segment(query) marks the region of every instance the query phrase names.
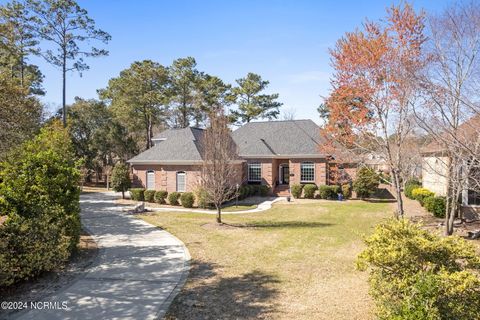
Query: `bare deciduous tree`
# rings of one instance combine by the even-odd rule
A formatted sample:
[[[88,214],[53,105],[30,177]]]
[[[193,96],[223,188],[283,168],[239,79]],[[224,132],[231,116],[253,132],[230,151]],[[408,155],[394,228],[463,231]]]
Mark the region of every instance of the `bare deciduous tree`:
[[[459,211],[459,199],[465,190],[478,188],[477,175],[471,173],[478,171],[480,156],[480,109],[478,103],[480,91],[479,85],[480,77],[480,8],[476,3],[464,4],[457,3],[451,6],[443,13],[429,18],[430,38],[426,53],[427,67],[417,76],[424,91],[424,102],[414,110],[419,124],[434,140],[432,148],[441,164],[431,168],[437,174],[444,177],[447,182],[447,208],[445,224],[445,234],[452,235],[454,228],[454,220]]]
[[[236,184],[233,182],[237,181],[240,173],[240,162],[237,153],[236,146],[230,134],[230,130],[228,127],[228,117],[222,113],[218,114],[211,113],[210,118],[210,126],[205,130],[202,143],[203,151],[203,162],[201,178],[201,186],[205,192],[206,201],[213,204],[217,211],[217,215],[216,219],[218,223],[222,223],[221,216],[221,208],[223,203],[232,199],[236,196]]]

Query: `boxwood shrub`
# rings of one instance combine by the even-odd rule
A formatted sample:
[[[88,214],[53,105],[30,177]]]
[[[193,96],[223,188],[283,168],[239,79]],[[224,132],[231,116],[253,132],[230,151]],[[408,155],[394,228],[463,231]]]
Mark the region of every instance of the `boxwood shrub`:
[[[435,216],[440,218],[444,218],[445,217],[446,205],[446,198],[444,197],[440,197],[432,196],[424,199],[424,206],[428,212],[430,212]]]
[[[179,205],[179,199],[181,195],[179,192],[171,192],[168,196],[168,201],[170,205]]]
[[[349,199],[350,198],[352,193],[351,190],[351,186],[349,184],[345,184],[341,186],[342,190],[342,193],[345,199]]]
[[[191,192],[185,192],[181,194],[180,199],[181,205],[186,208],[192,208],[195,200],[194,194]]]
[[[412,199],[413,199],[412,191],[417,188],[421,188],[421,184],[418,180],[414,179],[409,179],[405,184],[404,193],[407,198]]]
[[[335,199],[337,198],[336,188],[334,190],[333,186],[324,185],[320,185],[322,186],[319,186],[319,195],[321,199]]]
[[[246,186],[244,185],[242,185],[238,190],[238,196],[239,200],[245,199],[248,195],[248,191]],[[197,202],[199,197],[197,193]]]
[[[434,192],[431,191],[425,188],[423,188],[419,187],[412,190],[412,195],[414,199],[419,201],[422,206],[424,206],[424,200],[425,198],[434,196]]]
[[[303,186],[299,184],[295,184],[291,186],[291,193],[294,198],[300,198],[302,193],[303,187]]]
[[[313,199],[315,197],[315,193],[318,189],[316,185],[314,184],[305,184],[303,188],[304,193],[304,197],[309,199]]]
[[[154,198],[156,192],[154,191],[156,190],[145,190],[144,193],[144,199],[145,201],[153,203],[155,199]]]
[[[131,195],[131,199],[137,201],[144,201],[144,195],[145,189],[141,188],[132,188],[129,190]]]
[[[200,187],[201,188],[196,189],[195,194],[196,199],[197,201],[198,207],[206,209],[211,207],[211,205],[208,201],[207,192],[205,189]],[[243,187],[239,188],[239,194],[242,189],[243,194],[246,194],[247,190],[244,185]]]
[[[332,192],[335,196],[336,199],[338,195],[338,194],[342,193],[342,191],[341,186],[337,185],[331,185]]]
[[[160,190],[155,192],[155,197],[154,195],[155,202],[159,203],[160,204],[164,204],[166,203],[166,199],[168,195],[168,192],[165,190]]]
[[[258,195],[262,197],[265,197],[269,195],[270,191],[270,187],[266,185],[261,185],[259,186],[258,187]]]

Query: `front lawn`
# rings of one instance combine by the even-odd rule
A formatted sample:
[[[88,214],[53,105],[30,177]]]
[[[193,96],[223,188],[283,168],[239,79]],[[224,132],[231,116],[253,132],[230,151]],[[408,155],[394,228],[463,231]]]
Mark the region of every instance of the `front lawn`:
[[[367,274],[354,270],[355,257],[363,247],[361,236],[372,231],[372,227],[380,220],[391,215],[391,207],[387,204],[356,201],[342,202],[317,201],[312,203],[299,204],[283,203],[275,204],[271,210],[253,214],[223,216],[225,225],[217,226],[213,215],[190,213],[164,212],[141,216],[148,222],[163,228],[180,238],[187,246],[192,256],[191,273],[186,285],[169,310],[168,319],[266,318],[297,319],[368,319],[373,317],[372,303],[368,295]]]
[[[255,204],[238,204],[237,206],[233,204],[234,205],[229,205],[222,208],[222,212],[229,212],[242,211],[251,210],[257,208],[257,205]]]

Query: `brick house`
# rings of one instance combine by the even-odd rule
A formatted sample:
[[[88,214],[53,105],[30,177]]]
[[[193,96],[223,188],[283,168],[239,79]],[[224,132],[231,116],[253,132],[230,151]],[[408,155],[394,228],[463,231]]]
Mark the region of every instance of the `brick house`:
[[[250,122],[232,132],[232,137],[237,146],[238,154],[241,160],[236,164],[242,168],[233,184],[259,184],[268,185],[275,195],[287,195],[290,185],[313,183],[317,185],[324,185],[332,183],[330,175],[332,171],[344,170],[338,165],[331,156],[320,152],[322,141],[320,134],[320,129],[312,120],[291,120],[285,121]],[[202,161],[202,145],[203,129],[190,127],[181,129],[169,129],[154,137],[154,146],[128,161],[132,167],[135,185],[151,189],[183,192],[188,191],[194,191],[198,185]],[[349,167],[348,174],[353,175],[355,170]]]

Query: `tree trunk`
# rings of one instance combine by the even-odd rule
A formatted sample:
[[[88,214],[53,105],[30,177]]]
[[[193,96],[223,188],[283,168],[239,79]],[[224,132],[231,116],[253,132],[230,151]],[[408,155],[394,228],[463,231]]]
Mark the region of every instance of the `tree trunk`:
[[[401,190],[401,184],[400,184],[398,172],[395,169],[392,173],[397,199],[397,211],[395,212],[395,216],[398,220],[399,217],[403,218],[404,214],[403,201]]]
[[[125,199],[125,191],[126,190],[122,189],[122,199]]]
[[[63,55],[62,75],[63,84],[62,87],[62,102],[63,120],[63,126],[66,127],[67,125],[66,103],[66,54],[65,49]]]
[[[448,235],[452,235],[454,231],[454,221],[457,214],[458,208],[458,199],[460,195],[460,188],[452,188],[451,201],[449,210],[447,210],[446,221],[445,220],[446,225],[445,234]]]
[[[152,139],[153,137],[153,131],[152,118],[153,117],[149,116],[148,121],[148,138],[149,148],[153,147]]]
[[[459,193],[461,192],[461,188],[458,185],[459,177],[459,173],[456,168],[459,166],[455,158],[452,157],[449,163],[448,173],[447,190],[447,208],[445,218],[445,235],[449,236],[453,234],[454,230],[454,221],[456,214],[458,206]]]
[[[217,223],[221,224],[222,223],[221,216],[221,207],[219,206],[217,206],[217,214],[216,219]]]

